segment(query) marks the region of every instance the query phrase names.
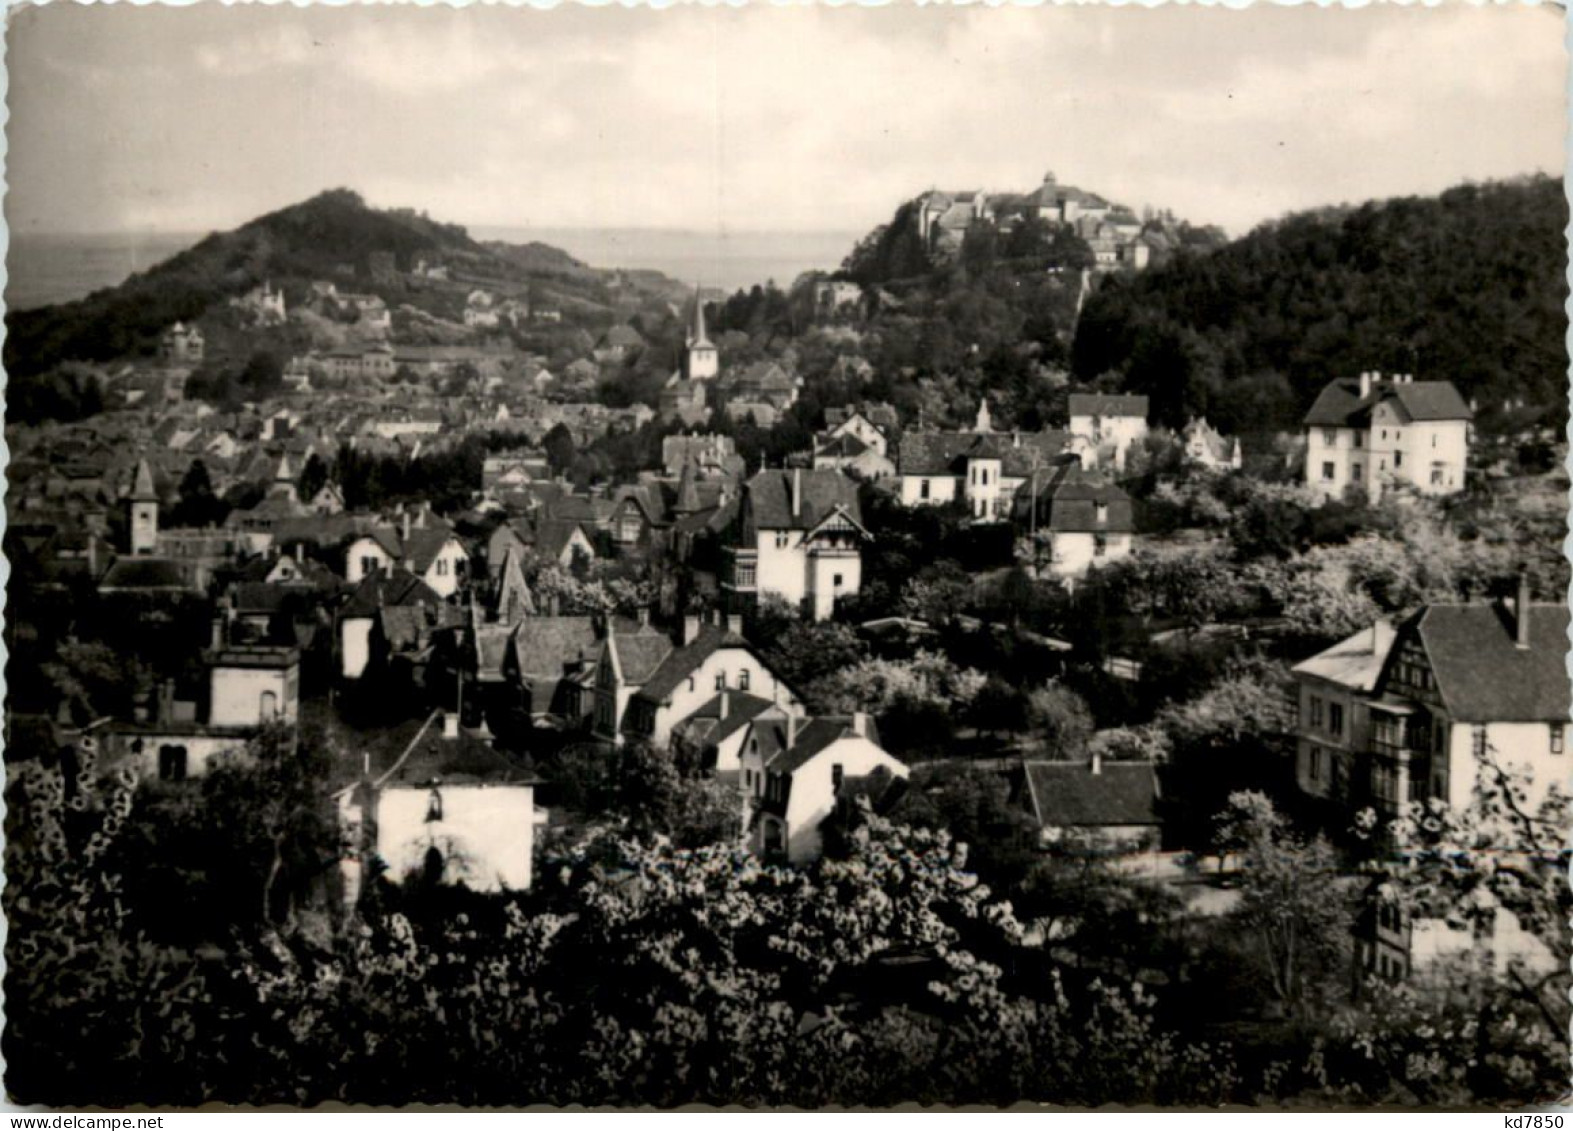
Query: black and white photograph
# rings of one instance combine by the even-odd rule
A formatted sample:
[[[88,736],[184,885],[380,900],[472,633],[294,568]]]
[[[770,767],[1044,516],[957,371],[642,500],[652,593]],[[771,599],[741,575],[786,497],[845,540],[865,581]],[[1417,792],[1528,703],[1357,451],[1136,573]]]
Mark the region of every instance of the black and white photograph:
[[[46,3],[7,9],[4,186],[4,1086],[8,1111],[372,1108],[800,1111],[929,1108],[1551,1111],[1570,1095],[1569,744],[1567,14],[1559,4],[1177,5],[227,5]]]

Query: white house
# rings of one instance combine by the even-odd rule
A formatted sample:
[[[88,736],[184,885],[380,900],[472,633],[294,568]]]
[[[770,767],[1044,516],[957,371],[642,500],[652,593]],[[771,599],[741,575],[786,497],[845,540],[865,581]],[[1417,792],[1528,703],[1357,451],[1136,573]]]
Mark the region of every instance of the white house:
[[[1238,438],[1229,440],[1203,418],[1191,418],[1181,436],[1187,463],[1216,471],[1237,470],[1243,466],[1243,454]]]
[[[879,745],[877,733],[867,715],[858,715],[802,719],[790,714],[783,718],[760,718],[751,723],[742,747],[740,787],[748,809],[747,826],[750,849],[761,857],[805,864],[822,854],[821,823],[833,812],[844,783],[882,771],[896,778],[907,778],[908,768]]]
[[[1148,397],[1136,395],[1089,394],[1071,394],[1069,398],[1069,431],[1081,439],[1096,453],[1110,452],[1115,470],[1123,470],[1130,447],[1141,442],[1148,435]]]
[[[363,675],[371,655],[371,635],[379,614],[383,609],[416,606],[436,607],[442,604],[442,598],[420,579],[402,569],[371,573],[364,578],[337,615],[336,645],[339,658],[339,674],[343,679],[356,680]]]
[[[1080,578],[1090,569],[1127,557],[1133,551],[1135,532],[1131,499],[1121,488],[1096,474],[1083,471],[1077,463],[1061,465],[1042,480],[1035,502],[1023,493],[1017,512],[1017,523],[1030,527],[1048,550],[1048,572],[1058,578]],[[1025,513],[1035,506],[1036,516]]]
[[[208,658],[209,676],[209,726],[216,727],[257,728],[275,722],[295,723],[299,712],[299,652],[291,647],[230,645],[213,651]]]
[[[1296,736],[1296,782],[1303,793],[1347,805],[1353,798],[1351,787],[1369,741],[1370,721],[1367,699],[1381,675],[1395,636],[1393,627],[1387,621],[1379,621],[1300,663],[1291,670],[1296,682],[1297,715]]]
[[[1064,431],[1020,432],[993,432],[986,402],[981,406],[972,432],[910,432],[901,439],[897,469],[902,503],[909,507],[962,503],[977,522],[1007,521],[1012,514],[1016,493],[1024,486],[1046,482],[1058,465],[1074,457],[1084,447],[1081,440]]]
[[[633,694],[620,724],[623,736],[647,740],[660,748],[669,744],[675,725],[687,719],[717,696],[734,691],[767,701],[789,714],[802,714],[801,698],[763,662],[748,641],[739,634],[739,618],[734,616],[730,625],[701,624],[693,617],[685,618],[684,644],[670,652]]]
[[[1353,670],[1338,680],[1359,696],[1359,706],[1335,724],[1350,732],[1348,784],[1340,791],[1336,768],[1342,748],[1335,740],[1332,696],[1321,706],[1305,700],[1310,717],[1300,720],[1304,742],[1320,748],[1333,768],[1332,788],[1325,793],[1306,765],[1300,776],[1302,790],[1346,803],[1353,811],[1372,805],[1380,814],[1393,815],[1409,802],[1436,799],[1459,809],[1471,803],[1483,759],[1526,777],[1527,791],[1521,803],[1534,810],[1553,784],[1564,788],[1569,775],[1567,732],[1570,716],[1570,692],[1566,671],[1568,607],[1532,602],[1527,578],[1521,576],[1516,596],[1491,603],[1432,604],[1423,608],[1399,626],[1380,661],[1380,670],[1368,692],[1360,690],[1385,636],[1375,633],[1371,658],[1350,640],[1341,645]],[[1299,672],[1305,697],[1314,694],[1316,685]]]
[[[454,595],[468,569],[469,555],[457,537],[442,527],[411,529],[407,520],[402,531],[389,527],[378,527],[351,542],[346,552],[345,578],[353,586],[378,573],[387,574],[397,565],[423,581],[442,598]]]
[[[373,780],[364,781],[339,796],[340,815],[351,840],[359,850],[345,865],[347,896],[351,902],[365,884],[367,864],[374,860],[393,882],[460,885],[477,892],[523,891],[531,887],[535,827],[547,818],[535,805],[536,775],[459,728],[456,715],[447,714],[439,727],[429,721],[393,764]]]
[[[1414,382],[1413,375],[1399,374],[1385,378],[1378,372],[1364,372],[1357,380],[1339,379],[1327,384],[1306,416],[1306,484],[1326,499],[1340,498],[1352,486],[1376,501],[1386,487],[1402,484],[1429,496],[1451,495],[1464,489],[1472,413],[1451,381]]]
[[[856,485],[838,470],[776,470],[761,471],[745,483],[736,512],[723,535],[726,558],[722,585],[734,603],[772,595],[806,610],[814,620],[829,618],[837,598],[857,594],[862,582],[861,544],[871,536],[863,525]]]

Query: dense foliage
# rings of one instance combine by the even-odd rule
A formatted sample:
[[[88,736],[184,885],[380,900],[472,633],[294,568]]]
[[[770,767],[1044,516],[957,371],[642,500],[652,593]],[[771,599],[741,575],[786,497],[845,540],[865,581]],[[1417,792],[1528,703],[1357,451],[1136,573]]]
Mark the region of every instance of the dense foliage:
[[[1560,178],[1536,177],[1513,182],[1458,186],[1434,198],[1408,198],[1300,214],[1267,224],[1214,253],[1178,255],[1173,262],[1133,277],[1110,277],[1087,302],[1075,334],[1074,371],[1083,380],[1118,371],[1130,391],[1150,394],[1158,420],[1180,426],[1189,414],[1204,414],[1227,433],[1292,428],[1330,377],[1370,370],[1413,372],[1417,379],[1447,379],[1486,406],[1521,397],[1561,418],[1566,397],[1566,264],[1563,233],[1569,217]]]

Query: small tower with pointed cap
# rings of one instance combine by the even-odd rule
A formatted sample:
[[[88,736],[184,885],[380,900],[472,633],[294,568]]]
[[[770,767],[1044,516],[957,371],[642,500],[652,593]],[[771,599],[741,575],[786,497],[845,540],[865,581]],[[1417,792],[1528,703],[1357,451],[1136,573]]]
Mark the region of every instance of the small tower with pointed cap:
[[[159,502],[151,471],[146,460],[141,458],[137,465],[129,501],[130,507],[130,550],[133,555],[151,555],[155,553],[157,543]]]
[[[991,416],[986,399],[981,400],[975,423],[974,431],[981,433],[989,433],[993,431]]]
[[[697,472],[694,460],[691,455],[683,464],[672,510],[675,515],[684,516],[696,513],[702,508],[696,484]]]
[[[700,288],[696,286],[693,321],[685,345],[683,376],[689,381],[703,381],[717,378],[719,371],[719,356],[717,348],[707,337],[704,314],[704,304]]]

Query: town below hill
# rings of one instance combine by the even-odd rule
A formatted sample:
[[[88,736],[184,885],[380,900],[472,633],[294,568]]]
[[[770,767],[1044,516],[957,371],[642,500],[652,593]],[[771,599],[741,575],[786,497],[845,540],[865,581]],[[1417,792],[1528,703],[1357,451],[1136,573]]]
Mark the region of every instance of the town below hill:
[[[1567,727],[1567,471],[1561,394],[1561,202],[1546,180],[1295,217],[1220,247],[1159,215],[1138,221],[1088,193],[924,194],[851,252],[844,269],[722,295],[693,293],[657,275],[596,271],[550,247],[478,243],[460,229],[332,192],[218,236],[81,303],[12,315],[7,532],[8,1085],[23,1103],[203,1102],[760,1103],[1500,1104],[1558,1095],[1568,1057]]]

